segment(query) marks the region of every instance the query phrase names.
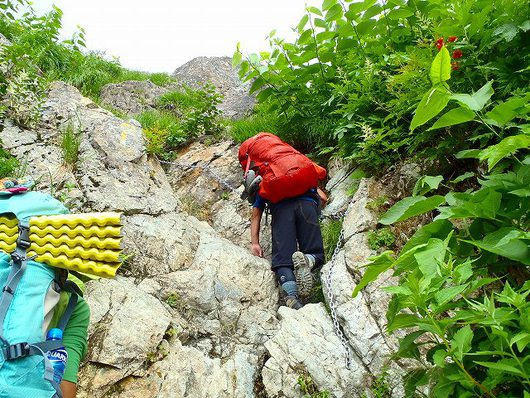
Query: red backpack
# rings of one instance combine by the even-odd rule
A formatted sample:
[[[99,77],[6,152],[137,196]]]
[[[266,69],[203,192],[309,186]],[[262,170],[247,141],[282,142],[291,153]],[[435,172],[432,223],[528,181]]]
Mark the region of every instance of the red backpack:
[[[326,170],[313,162],[304,155],[271,133],[262,132],[244,141],[240,147],[238,157],[241,165],[246,174],[249,169],[254,169],[263,178],[259,190],[259,195],[272,203],[276,203],[284,199],[295,197],[303,194],[309,190],[318,186],[318,182],[326,177]]]

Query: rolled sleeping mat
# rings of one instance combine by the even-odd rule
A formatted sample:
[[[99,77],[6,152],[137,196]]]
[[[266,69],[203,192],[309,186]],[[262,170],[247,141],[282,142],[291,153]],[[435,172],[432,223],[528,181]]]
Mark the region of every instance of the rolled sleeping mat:
[[[32,217],[30,220],[30,227],[34,227],[37,229],[43,229],[48,226],[51,226],[57,229],[64,226],[68,226],[71,228],[82,226],[89,228],[96,226],[102,227],[109,226],[122,226],[120,217],[120,213],[114,212],[105,212],[103,213],[92,213],[70,214],[65,214],[49,216],[44,216]]]
[[[103,213],[72,214],[32,217],[30,221],[30,246],[28,250],[28,256],[36,256],[35,260],[52,266],[103,277],[114,277],[121,263],[121,222],[119,213],[109,212]],[[0,220],[6,228],[6,232],[0,232],[0,250],[10,253],[14,251],[18,234],[18,220],[3,216]],[[16,234],[13,235],[13,225],[16,225]]]

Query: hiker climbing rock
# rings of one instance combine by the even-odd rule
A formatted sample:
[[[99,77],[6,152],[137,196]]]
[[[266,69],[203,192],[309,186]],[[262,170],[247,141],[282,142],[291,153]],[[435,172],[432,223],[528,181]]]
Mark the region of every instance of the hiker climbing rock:
[[[326,171],[271,133],[260,133],[244,141],[239,150],[239,161],[245,172],[244,177],[245,189],[244,194],[252,205],[251,234],[251,250],[254,255],[263,257],[263,251],[260,242],[260,226],[263,213],[268,206],[272,221],[272,256],[271,267],[277,277],[287,306],[296,309],[303,307],[301,299],[308,296],[313,286],[313,272],[317,271],[324,263],[324,252],[321,232],[318,220],[321,205],[325,204],[327,200],[325,193],[318,188],[318,182],[325,177]]]
[[[3,289],[0,298],[0,397],[75,398],[77,391],[77,375],[80,363],[87,351],[87,332],[90,316],[88,304],[82,298],[83,282],[67,270],[76,271],[102,276],[113,276],[119,262],[119,215],[115,213],[98,213],[72,216],[61,203],[45,193],[30,191],[32,180],[22,180],[0,179],[0,285]]]

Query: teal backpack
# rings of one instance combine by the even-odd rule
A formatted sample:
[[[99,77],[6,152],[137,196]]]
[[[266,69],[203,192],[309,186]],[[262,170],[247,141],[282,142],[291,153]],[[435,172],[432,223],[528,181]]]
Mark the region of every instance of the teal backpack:
[[[40,192],[28,192],[20,194],[0,196],[0,215],[12,214],[18,219],[18,236],[14,252],[8,254],[0,250],[0,337],[0,398],[62,398],[60,387],[53,379],[53,368],[45,353],[63,346],[63,341],[45,341],[46,331],[58,303],[61,289],[72,292],[67,306],[57,326],[63,331],[77,303],[79,290],[66,280],[66,272],[35,261],[25,255],[30,245],[29,232],[29,219],[34,216],[64,214],[69,212],[61,203],[50,196]],[[0,224],[0,240],[2,240],[2,229]]]

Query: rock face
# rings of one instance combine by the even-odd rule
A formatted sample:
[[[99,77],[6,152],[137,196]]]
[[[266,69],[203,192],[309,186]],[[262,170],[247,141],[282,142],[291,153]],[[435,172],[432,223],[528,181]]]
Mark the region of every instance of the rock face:
[[[206,83],[212,83],[224,97],[223,102],[218,106],[225,116],[232,118],[240,118],[249,112],[253,107],[255,103],[255,98],[248,94],[250,85],[241,83],[236,71],[232,67],[232,62],[230,57],[198,57],[175,69],[173,75],[178,81],[193,88],[197,88]]]
[[[157,99],[162,95],[166,94],[169,90],[165,88],[158,86],[150,81],[123,81],[125,82],[114,84],[108,84],[103,87],[100,94],[101,103],[105,106],[109,106],[126,114],[131,116],[155,108]]]
[[[231,142],[223,142],[207,146],[202,143],[195,143],[181,153],[176,162],[167,169],[167,174],[176,196],[183,204],[183,208],[189,213],[203,220],[209,221],[213,228],[224,237],[243,247],[248,247],[250,243],[250,224],[251,206],[247,201],[240,198],[243,189],[242,180],[243,172],[237,160],[238,146]],[[267,222],[266,217],[262,217],[261,242],[266,257],[270,258],[271,249],[270,226]]]
[[[352,199],[336,190],[329,208],[350,208],[344,223],[346,241],[335,262],[325,264],[323,278],[331,274],[331,290],[340,323],[353,354],[350,369],[345,366],[344,348],[334,331],[332,321],[323,304],[309,304],[298,312],[278,305],[278,289],[267,261],[253,256],[248,251],[249,205],[239,198],[242,172],[236,160],[237,147],[228,142],[207,146],[197,142],[179,156],[180,165],[162,167],[157,160],[146,156],[142,131],[136,124],[123,121],[80,95],[76,89],[63,83],[52,83],[39,129],[24,130],[4,122],[0,134],[1,145],[28,166],[28,173],[39,181],[38,187],[55,195],[76,211],[119,211],[123,213],[125,263],[114,280],[95,280],[88,283],[85,297],[92,311],[89,333],[89,352],[79,374],[79,397],[139,398],[144,397],[293,397],[298,398],[308,394],[299,384],[310,380],[314,389],[340,397],[357,397],[369,392],[370,381],[385,371],[387,357],[396,347],[396,340],[383,335],[385,306],[389,297],[377,287],[392,280],[388,274],[353,300],[350,295],[363,271],[361,266],[373,252],[366,245],[366,232],[375,226],[376,218],[366,209],[373,180],[364,179]],[[64,165],[61,142],[68,127],[80,136],[79,159],[74,165]],[[347,164],[331,171],[331,181],[340,181],[339,175],[348,175]],[[397,379],[402,370],[393,364],[387,372]],[[395,382],[391,397],[399,397],[403,393]],[[271,241],[265,234],[262,242]]]

